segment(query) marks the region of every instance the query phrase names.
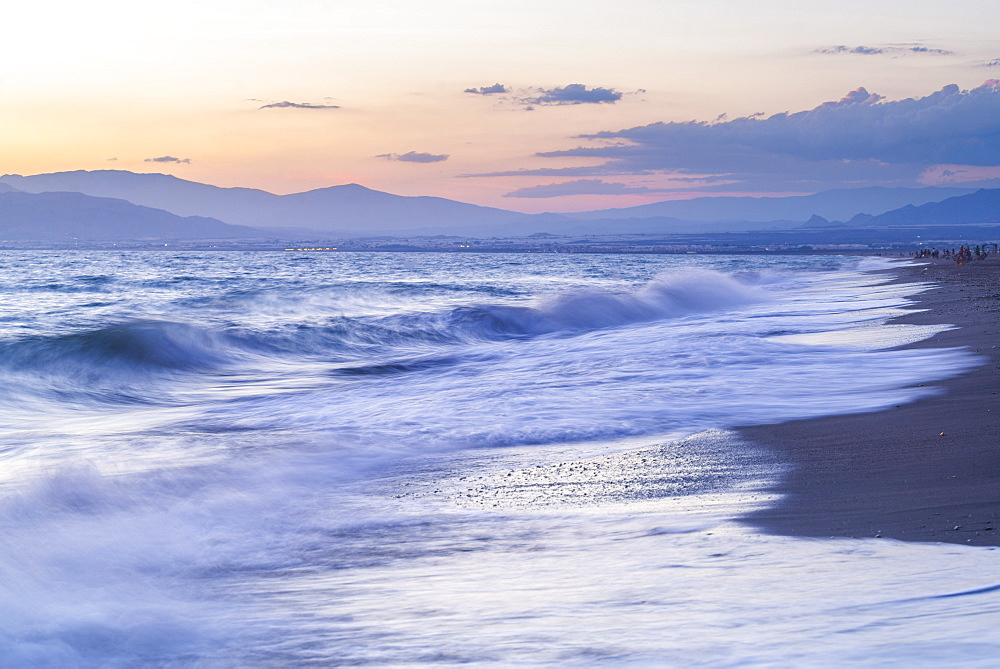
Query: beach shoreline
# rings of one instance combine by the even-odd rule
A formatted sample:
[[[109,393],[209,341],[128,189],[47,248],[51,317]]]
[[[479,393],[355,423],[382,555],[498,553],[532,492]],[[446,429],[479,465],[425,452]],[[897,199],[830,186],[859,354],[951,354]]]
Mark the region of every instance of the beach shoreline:
[[[893,320],[898,323],[950,324],[956,327],[904,348],[965,347],[983,357],[985,362],[969,372],[933,384],[944,392],[881,412],[832,416],[737,429],[741,437],[770,449],[791,467],[770,491],[781,495],[781,501],[740,518],[739,522],[769,534],[808,537],[875,537],[917,542],[945,542],[967,545],[1000,546],[1000,348],[1000,259],[995,257],[961,266],[946,260],[929,260],[922,264],[902,264],[889,270],[901,282],[926,281],[935,285],[915,298],[915,310]]]

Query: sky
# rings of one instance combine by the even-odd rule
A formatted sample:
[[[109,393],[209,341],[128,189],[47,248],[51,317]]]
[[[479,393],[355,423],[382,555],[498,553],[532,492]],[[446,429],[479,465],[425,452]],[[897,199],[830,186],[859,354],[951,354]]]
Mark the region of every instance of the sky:
[[[1000,4],[994,0],[864,0],[616,0],[479,0],[281,0],[94,0],[87,3],[38,0],[5,6],[0,37],[0,173],[31,174],[83,169],[159,172],[214,185],[253,187],[283,194],[348,183],[404,195],[432,195],[523,212],[579,211],[706,195],[784,195],[845,187],[947,185],[1000,187]]]

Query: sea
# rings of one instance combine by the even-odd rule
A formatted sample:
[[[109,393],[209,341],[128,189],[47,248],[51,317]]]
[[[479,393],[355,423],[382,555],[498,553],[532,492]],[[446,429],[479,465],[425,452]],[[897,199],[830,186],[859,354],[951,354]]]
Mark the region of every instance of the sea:
[[[551,666],[996,666],[1000,653],[1000,552],[991,548],[888,540],[770,536],[740,521],[748,513],[779,500],[776,486],[791,465],[733,428],[819,416],[876,411],[943,391],[934,384],[983,362],[965,348],[899,348],[950,327],[894,324],[928,285],[892,282],[894,262],[886,258],[826,255],[661,255],[173,251],[0,251],[0,665],[24,667]]]

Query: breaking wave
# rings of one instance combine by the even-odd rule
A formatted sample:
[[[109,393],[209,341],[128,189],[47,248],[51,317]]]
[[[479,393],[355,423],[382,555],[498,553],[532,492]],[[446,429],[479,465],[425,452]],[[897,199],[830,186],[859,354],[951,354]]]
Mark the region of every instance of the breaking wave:
[[[322,325],[290,323],[287,327],[252,331],[234,324],[227,327],[148,319],[125,322],[90,331],[57,336],[23,339],[0,347],[0,365],[14,370],[38,370],[79,376],[85,367],[108,375],[124,371],[162,372],[213,372],[258,358],[277,358],[290,355],[322,356],[332,360],[349,359],[359,354],[390,353],[391,349],[423,343],[445,344],[503,340],[557,334],[568,335],[719,310],[766,299],[764,290],[718,272],[705,269],[664,275],[628,293],[593,289],[566,291],[542,299],[534,306],[491,304],[458,306],[441,312],[419,312],[382,317],[334,317]]]

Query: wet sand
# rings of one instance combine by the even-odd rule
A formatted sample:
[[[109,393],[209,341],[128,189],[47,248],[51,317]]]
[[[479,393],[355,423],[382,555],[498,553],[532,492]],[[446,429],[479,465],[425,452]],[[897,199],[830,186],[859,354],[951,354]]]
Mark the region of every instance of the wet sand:
[[[933,385],[943,388],[945,393],[882,412],[831,417],[739,429],[742,437],[770,448],[793,467],[773,491],[785,496],[777,505],[750,514],[741,521],[768,533],[812,537],[879,537],[910,541],[950,542],[971,545],[1000,545],[1000,347],[1000,260],[995,257],[963,266],[942,259],[923,266],[907,265],[890,270],[904,281],[933,281],[937,287],[919,296],[917,307],[929,311],[907,314],[896,322],[923,324],[947,323],[960,326],[909,347],[967,347],[988,359],[982,366],[960,376]]]

